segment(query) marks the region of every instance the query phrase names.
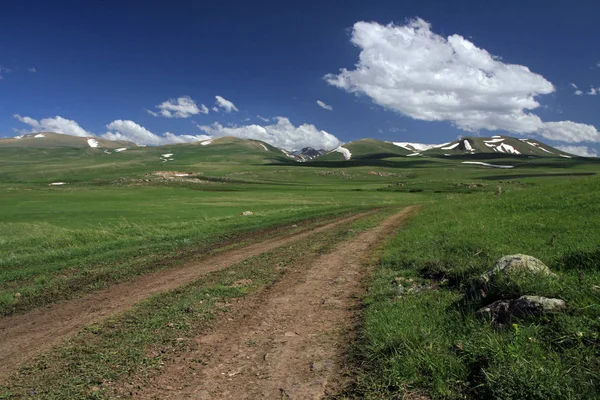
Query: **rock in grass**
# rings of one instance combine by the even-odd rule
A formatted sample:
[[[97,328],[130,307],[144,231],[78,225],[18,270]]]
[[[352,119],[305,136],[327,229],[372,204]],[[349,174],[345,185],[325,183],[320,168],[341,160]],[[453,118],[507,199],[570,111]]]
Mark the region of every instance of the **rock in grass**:
[[[555,298],[548,298],[540,296],[536,296],[524,295],[515,300],[498,300],[478,310],[476,315],[489,319],[493,322],[499,324],[503,324],[511,322],[515,318],[525,318],[529,316],[538,316],[555,313],[566,309],[566,304],[564,300]]]
[[[493,288],[495,281],[502,279],[507,280],[514,276],[519,276],[553,277],[557,276],[541,261],[534,257],[522,254],[511,255],[505,256],[498,260],[492,269],[481,275],[471,286],[468,292],[469,297],[486,297]]]
[[[566,304],[564,300],[555,298],[550,298],[539,296],[524,295],[517,299],[512,301],[509,310],[512,316],[521,317],[528,315],[540,315],[557,312],[566,309]]]
[[[253,212],[249,211],[245,211],[240,214],[243,216],[249,216],[253,215]]]

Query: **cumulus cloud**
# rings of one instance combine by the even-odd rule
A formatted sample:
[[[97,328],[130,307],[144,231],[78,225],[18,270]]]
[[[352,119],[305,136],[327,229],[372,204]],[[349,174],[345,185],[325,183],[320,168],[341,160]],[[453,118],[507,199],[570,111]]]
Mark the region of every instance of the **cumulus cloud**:
[[[329,74],[324,77],[329,84],[351,93],[369,96],[373,102],[386,108],[418,120],[431,121],[449,121],[464,131],[501,130],[519,134],[557,132],[555,124],[548,126],[536,115],[529,112],[541,106],[535,97],[555,92],[554,86],[541,75],[531,72],[526,66],[505,63],[460,35],[455,34],[445,38],[433,32],[429,23],[417,17],[404,25],[383,25],[373,22],[358,22],[354,24],[351,42],[361,49],[358,62],[353,70],[343,69],[337,74]],[[574,137],[588,136],[589,130],[596,128],[583,124],[576,124],[577,128],[582,128],[587,132],[570,136],[556,140],[572,141]],[[597,132],[594,140],[598,140]]]
[[[592,148],[584,146],[577,146],[563,145],[561,146],[556,146],[556,148],[565,152],[572,154],[578,155],[584,157],[598,157],[598,154],[596,150]]]
[[[547,139],[574,143],[581,142],[600,142],[600,134],[594,126],[570,121],[560,121],[556,122],[544,122],[537,134]]]
[[[597,95],[600,90],[597,89],[593,87],[591,87],[589,92],[586,94],[590,95],[594,95],[593,96]]]
[[[225,110],[225,112],[229,113],[233,111],[238,111],[238,109],[234,104],[234,103],[222,97],[217,95],[216,97],[215,95],[217,107],[219,107]],[[214,107],[213,110],[219,110]]]
[[[295,127],[288,118],[280,117],[273,117],[276,123],[263,126],[254,124],[250,125],[226,127],[218,123],[208,126],[198,126],[201,130],[207,134],[215,137],[230,136],[234,136],[242,138],[260,140],[277,147],[289,150],[297,150],[306,147],[311,147],[319,149],[331,149],[343,144],[336,137],[322,130],[317,129],[314,125],[305,124]]]
[[[23,117],[16,113],[13,117],[21,122],[31,126],[31,132],[52,132],[82,137],[91,136],[94,134],[85,130],[75,121],[63,118],[64,117],[57,116],[53,118],[45,118],[39,121],[30,117],[26,116]]]
[[[583,91],[582,91],[578,89],[573,93],[578,96],[579,96],[583,95]]]
[[[328,105],[322,101],[321,100],[317,100],[316,103],[322,108],[326,110],[332,111],[333,109],[333,107],[329,105]]]
[[[140,144],[153,145],[161,145],[175,143],[183,143],[194,142],[208,139],[211,137],[204,135],[178,135],[168,132],[163,135],[158,135],[150,131],[144,127],[131,120],[115,120],[106,126],[109,131],[101,137],[111,140],[122,140],[129,141]]]
[[[155,107],[160,111],[156,112],[151,110],[146,111],[151,115],[156,116],[160,116],[168,118],[187,118],[200,113],[208,114],[209,110],[203,103],[199,107],[191,97],[187,96],[183,96],[176,99],[168,99]]]

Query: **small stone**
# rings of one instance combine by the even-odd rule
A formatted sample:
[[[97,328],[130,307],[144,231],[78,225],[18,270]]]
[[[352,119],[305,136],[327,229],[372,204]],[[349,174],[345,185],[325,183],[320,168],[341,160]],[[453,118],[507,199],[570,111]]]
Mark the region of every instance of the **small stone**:
[[[329,371],[333,369],[334,367],[334,362],[330,359],[324,359],[326,360],[315,361],[311,363],[311,371],[316,372]]]
[[[333,298],[330,298],[322,300],[321,304],[327,306],[338,306],[342,305],[342,301],[338,299]]]

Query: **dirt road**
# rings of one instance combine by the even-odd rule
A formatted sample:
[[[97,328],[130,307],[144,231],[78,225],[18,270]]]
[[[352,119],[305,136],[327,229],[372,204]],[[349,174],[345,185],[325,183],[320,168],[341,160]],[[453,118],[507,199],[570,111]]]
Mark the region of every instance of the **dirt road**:
[[[363,213],[342,218],[314,229],[268,240],[242,248],[222,253],[204,260],[146,275],[134,280],[113,286],[78,299],[59,303],[21,315],[10,316],[0,319],[0,382],[20,366],[38,354],[90,324],[103,318],[117,314],[152,295],[174,289],[182,285],[195,280],[207,273],[223,269],[246,259],[271,250],[290,242],[331,229],[339,225],[359,218],[369,213]]]
[[[350,341],[362,292],[361,280],[369,270],[363,262],[377,247],[415,211],[415,207],[409,207],[387,219],[375,228],[365,231],[354,238],[337,246],[331,253],[317,257],[305,265],[294,265],[280,281],[258,295],[243,299],[235,305],[229,318],[220,321],[206,334],[196,338],[194,349],[182,355],[139,392],[125,384],[117,390],[128,396],[143,399],[318,399],[344,384],[342,359]]]

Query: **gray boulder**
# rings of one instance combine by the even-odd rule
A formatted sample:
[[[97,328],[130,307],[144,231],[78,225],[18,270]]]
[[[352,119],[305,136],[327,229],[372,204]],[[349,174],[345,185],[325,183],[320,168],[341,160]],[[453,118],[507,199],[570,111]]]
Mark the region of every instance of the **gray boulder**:
[[[540,296],[525,295],[511,302],[509,312],[516,317],[522,317],[528,315],[540,315],[557,312],[566,309],[566,304],[564,300],[555,298],[548,298]]]
[[[514,318],[524,318],[528,316],[538,316],[555,313],[566,309],[566,304],[563,299],[549,298],[537,296],[524,295],[515,300],[498,300],[478,310],[476,314],[482,317],[490,319],[495,323],[501,324],[510,322]]]
[[[493,284],[495,279],[501,277],[510,278],[510,276],[528,274],[533,275],[537,275],[541,277],[557,277],[543,262],[536,258],[531,256],[520,254],[515,254],[502,257],[496,263],[493,268],[481,275],[471,286],[467,294],[471,297],[486,297],[490,288]]]

